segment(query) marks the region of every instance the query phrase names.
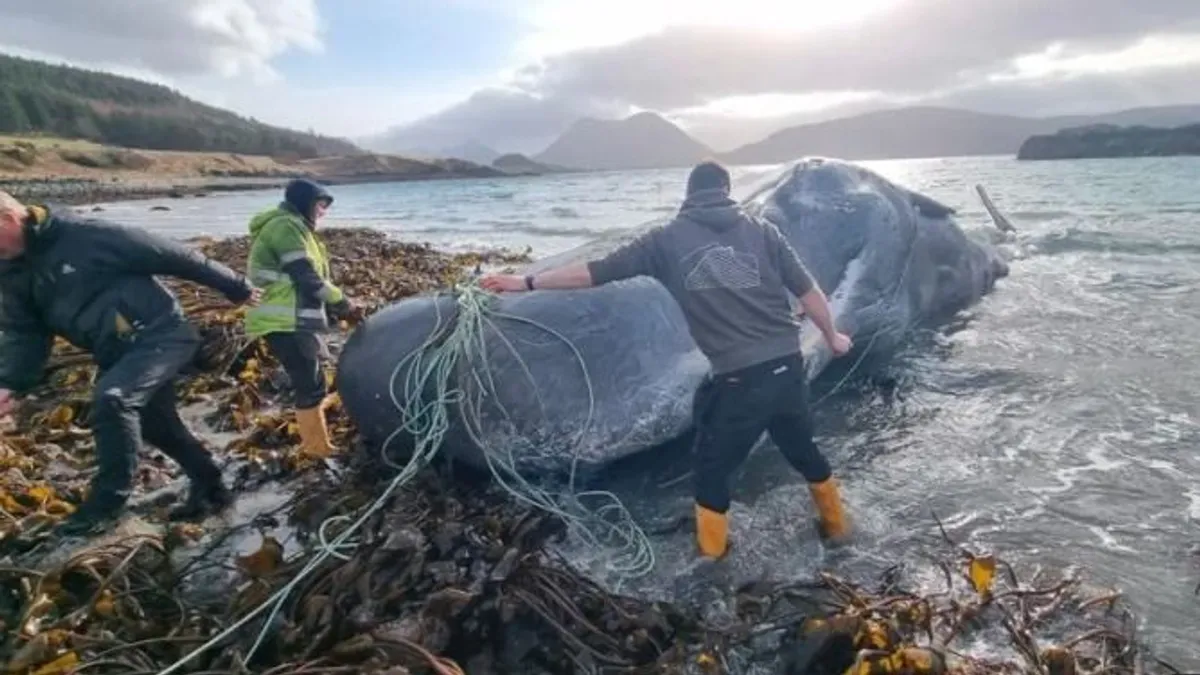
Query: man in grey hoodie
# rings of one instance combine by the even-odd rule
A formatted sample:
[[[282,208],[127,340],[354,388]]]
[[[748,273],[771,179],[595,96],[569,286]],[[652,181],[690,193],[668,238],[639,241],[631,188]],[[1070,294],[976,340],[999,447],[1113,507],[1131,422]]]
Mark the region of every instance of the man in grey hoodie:
[[[749,216],[729,195],[731,184],[729,171],[712,161],[698,164],[689,175],[686,198],[677,217],[665,225],[651,229],[601,259],[557,268],[533,276],[489,275],[480,282],[486,290],[510,292],[584,288],[642,275],[656,278],[679,303],[694,341],[712,363],[712,375],[696,396],[695,501],[698,545],[703,555],[719,559],[728,549],[729,478],[766,430],[790,463],[805,476],[818,512],[822,536],[840,539],[850,532],[830,466],[814,442],[799,335],[800,323],[787,295],[794,295],[818,328],[836,357],[850,352],[851,339],[836,330],[826,298],[780,231],[771,223]]]

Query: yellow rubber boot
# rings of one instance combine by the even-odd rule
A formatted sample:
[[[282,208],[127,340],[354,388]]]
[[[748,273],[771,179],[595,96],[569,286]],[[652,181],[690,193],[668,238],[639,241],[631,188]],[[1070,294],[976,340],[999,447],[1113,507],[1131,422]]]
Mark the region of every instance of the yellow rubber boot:
[[[324,459],[334,455],[334,450],[330,441],[326,424],[325,411],[323,405],[318,405],[312,408],[296,410],[296,417],[302,444],[302,455],[317,459]]]
[[[810,491],[819,519],[819,527],[821,536],[826,539],[839,540],[846,538],[850,533],[850,524],[845,514],[837,483],[833,477],[822,482],[809,484]]]
[[[728,550],[728,526],[726,514],[720,513],[706,508],[697,504],[695,508],[697,533],[697,542],[702,555],[711,558],[722,558]]]

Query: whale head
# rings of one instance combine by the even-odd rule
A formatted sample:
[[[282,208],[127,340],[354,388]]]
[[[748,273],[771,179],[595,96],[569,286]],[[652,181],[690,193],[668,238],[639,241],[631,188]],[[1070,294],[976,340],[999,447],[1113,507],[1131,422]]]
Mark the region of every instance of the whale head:
[[[1009,273],[1007,263],[991,243],[968,236],[956,222],[954,210],[927,196],[906,189],[861,166],[837,160],[810,158],[793,163],[775,179],[744,199],[748,211],[778,226],[830,300],[838,329],[851,334],[860,349],[869,340],[873,350],[896,349],[914,327],[937,323],[974,304],[994,288],[995,282]],[[806,320],[803,345],[812,376],[824,368],[831,356],[813,326]]]

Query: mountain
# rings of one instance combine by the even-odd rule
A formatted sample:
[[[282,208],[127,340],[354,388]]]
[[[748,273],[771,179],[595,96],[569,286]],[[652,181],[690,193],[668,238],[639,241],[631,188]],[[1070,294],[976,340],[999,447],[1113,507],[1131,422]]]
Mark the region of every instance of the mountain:
[[[1195,124],[1170,128],[1143,126],[1120,126],[1101,124],[1061,130],[1053,134],[1032,136],[1023,143],[1017,154],[1018,160],[1044,160],[1094,158],[1191,156],[1200,155],[1200,124]]]
[[[600,170],[685,167],[714,155],[713,151],[689,136],[681,129],[655,113],[643,112],[622,120],[601,120],[586,118],[577,121],[545,150],[533,158],[536,162],[574,168]]]
[[[210,151],[265,155],[287,155],[299,158],[362,152],[356,146],[344,140],[270,126],[221,109],[198,103],[167,87],[105,73],[0,55],[0,133],[18,134],[37,133],[93,141],[109,145],[156,150]]]
[[[1168,126],[1200,121],[1200,106],[1173,106],[1135,109],[1099,115],[1079,115],[1039,118],[989,114],[951,108],[913,107],[878,111],[818,123],[795,126],[775,132],[762,141],[744,146],[721,156],[726,161],[733,164],[764,164],[788,161],[806,155],[834,156],[849,159],[879,159],[1004,154],[1015,154],[1027,138],[1034,135],[1053,133],[1061,128],[1094,124],[1144,124]]]
[[[492,163],[492,167],[510,175],[542,175],[550,173],[559,173],[573,171],[569,168],[536,162],[521,154],[511,153],[496,158]]]

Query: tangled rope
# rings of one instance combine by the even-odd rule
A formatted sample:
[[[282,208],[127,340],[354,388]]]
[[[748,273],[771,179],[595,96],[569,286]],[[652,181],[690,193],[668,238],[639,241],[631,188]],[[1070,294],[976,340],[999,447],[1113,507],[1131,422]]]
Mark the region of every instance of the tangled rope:
[[[351,516],[333,516],[320,524],[318,550],[293,579],[252,611],[159,674],[169,675],[203,652],[219,643],[270,608],[270,612],[245,659],[249,660],[263,643],[290,594],[328,558],[350,559],[343,551],[353,550],[359,543],[353,537],[366,521],[387,504],[394,493],[417,475],[435,457],[450,426],[450,407],[459,403],[469,436],[482,450],[493,477],[513,498],[561,518],[570,531],[591,547],[616,546],[619,554],[606,565],[621,581],[646,574],[654,567],[654,555],[648,538],[616,496],[608,491],[574,491],[579,452],[574,452],[567,489],[558,493],[534,485],[519,474],[511,448],[496,449],[483,439],[481,410],[486,399],[495,399],[496,388],[488,368],[487,331],[492,330],[513,352],[525,373],[531,372],[497,326],[497,320],[517,321],[544,331],[564,342],[578,361],[588,392],[588,417],[577,438],[582,441],[594,412],[594,393],[584,358],[575,345],[559,332],[535,321],[491,310],[492,296],[472,281],[455,289],[457,316],[447,335],[437,333],[443,324],[440,309],[434,329],[423,344],[394,366],[390,389],[392,401],[402,415],[402,424],[385,439],[381,449],[383,462],[400,470],[383,491],[356,519],[330,540],[328,532],[332,526],[352,520]],[[403,434],[415,441],[409,459],[401,465],[390,458],[389,447]],[[471,367],[476,389],[471,396],[456,384],[461,363]],[[594,510],[582,504],[585,497],[608,501]],[[434,394],[426,401],[426,391]]]

